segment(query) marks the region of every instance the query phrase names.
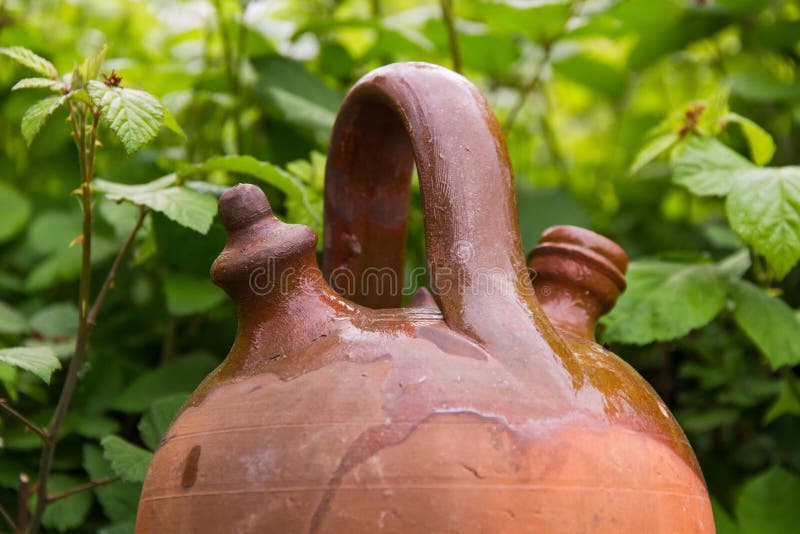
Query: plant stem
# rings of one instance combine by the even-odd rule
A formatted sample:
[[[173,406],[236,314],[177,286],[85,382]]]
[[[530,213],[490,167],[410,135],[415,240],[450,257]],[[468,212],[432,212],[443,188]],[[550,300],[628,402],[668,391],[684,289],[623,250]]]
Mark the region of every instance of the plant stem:
[[[83,118],[76,117],[75,108],[70,108],[75,135],[79,151],[79,161],[81,165],[81,187],[83,214],[83,234],[82,245],[83,249],[79,295],[79,323],[74,353],[70,363],[58,403],[46,433],[47,437],[40,461],[37,492],[38,496],[36,508],[26,531],[30,533],[38,532],[45,509],[49,501],[47,497],[47,484],[52,466],[57,443],[57,438],[70,404],[77,382],[79,371],[85,358],[89,338],[96,323],[98,313],[109,290],[113,285],[117,272],[134,241],[135,237],[142,225],[147,211],[141,206],[137,221],[130,235],[119,252],[90,310],[89,305],[90,298],[92,206],[92,194],[91,183],[93,176],[96,141],[100,115],[99,110],[91,110],[92,122],[89,144],[87,144],[85,125],[85,113],[79,113]]]
[[[28,498],[30,493],[29,488],[29,478],[25,473],[21,473],[19,477],[20,483],[18,497],[18,527],[20,533],[28,526]]]
[[[11,529],[12,532],[18,532],[17,526],[8,512],[1,504],[0,507],[0,513],[3,517]]]
[[[116,476],[111,476],[96,481],[92,481],[74,487],[59,493],[57,493],[48,497],[48,504],[71,496],[77,493],[90,489],[103,486],[114,482],[120,480],[120,477]]]
[[[140,206],[137,220],[131,232],[116,257],[112,265],[89,313],[87,320],[88,333],[91,333],[96,323],[97,316],[102,305],[109,290],[113,287],[117,273],[124,259],[131,247],[134,241],[136,236],[143,225],[144,219],[148,211],[144,206]]]
[[[534,75],[521,90],[515,103],[512,107],[503,126],[503,130],[506,135],[510,132],[528,98],[540,84],[546,66],[549,62],[552,48],[549,44],[544,44],[544,52],[542,57],[538,64],[537,69]]]
[[[455,19],[452,4],[452,0],[440,0],[440,4],[442,13],[442,17],[447,31],[453,65],[453,70],[459,73],[462,73],[462,58],[458,38],[458,34],[455,25]]]
[[[34,432],[46,443],[49,439],[49,437],[43,429],[28,419],[23,415],[7,404],[5,399],[0,398],[0,408],[1,408],[11,415],[15,417],[28,428]]]

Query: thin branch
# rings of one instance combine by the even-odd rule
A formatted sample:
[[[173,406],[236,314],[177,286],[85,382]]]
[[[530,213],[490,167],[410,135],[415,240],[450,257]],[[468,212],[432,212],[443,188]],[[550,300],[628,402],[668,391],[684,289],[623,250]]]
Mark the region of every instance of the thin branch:
[[[11,529],[12,532],[18,532],[17,526],[8,511],[0,504],[0,515],[2,515]]]
[[[510,110],[503,127],[504,134],[508,135],[517,119],[519,114],[525,105],[529,97],[538,87],[541,82],[545,69],[550,60],[552,48],[549,44],[545,44],[544,49],[544,53],[538,65],[534,75],[520,91],[517,100]]]
[[[7,404],[6,399],[0,398],[0,407],[8,413],[16,418],[24,425],[37,434],[43,441],[48,442],[49,437],[45,431],[40,427],[28,419],[23,415]]]
[[[30,494],[29,481],[28,475],[22,472],[19,476],[20,483],[18,495],[18,528],[21,533],[28,525],[28,498]]]
[[[108,292],[114,285],[116,275],[124,259],[132,245],[138,232],[142,227],[147,210],[144,206],[140,206],[137,220],[130,234],[117,255],[98,294],[92,307],[88,315],[87,321],[88,333],[91,333],[96,323],[97,316]]]
[[[111,476],[95,481],[91,481],[47,497],[48,504],[71,496],[77,493],[90,489],[103,486],[120,480],[120,476]]]
[[[450,49],[453,65],[453,70],[459,73],[462,73],[462,57],[458,39],[458,34],[455,25],[455,19],[453,11],[452,0],[440,0],[442,16],[447,32]]]

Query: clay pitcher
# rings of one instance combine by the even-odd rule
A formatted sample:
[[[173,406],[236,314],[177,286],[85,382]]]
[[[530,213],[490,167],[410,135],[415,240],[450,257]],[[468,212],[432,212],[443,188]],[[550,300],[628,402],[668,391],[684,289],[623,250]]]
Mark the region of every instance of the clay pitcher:
[[[139,504],[137,533],[258,532],[712,532],[714,528],[709,500],[700,469],[685,436],[661,400],[632,368],[599,346],[567,320],[554,329],[535,296],[520,242],[512,174],[503,137],[485,99],[466,79],[443,68],[421,63],[400,63],[377,69],[358,81],[345,99],[333,130],[326,169],[324,275],[316,265],[316,235],[307,227],[279,222],[258,187],[240,184],[222,195],[219,210],[229,240],[212,268],[212,276],[237,305],[238,333],[226,360],[200,385],[166,433],[150,467]],[[416,162],[422,192],[430,283],[436,304],[399,309],[402,271],[410,176]],[[600,308],[587,311],[579,298],[560,311],[596,318]],[[562,275],[552,289],[573,291],[589,274],[580,270],[574,285]]]

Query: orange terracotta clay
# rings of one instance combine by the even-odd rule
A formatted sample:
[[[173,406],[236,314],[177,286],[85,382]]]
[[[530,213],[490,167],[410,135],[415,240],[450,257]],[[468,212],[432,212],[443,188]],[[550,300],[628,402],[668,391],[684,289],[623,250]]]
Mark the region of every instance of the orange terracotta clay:
[[[531,256],[540,301],[535,295],[520,242],[512,175],[504,140],[488,105],[472,83],[445,69],[421,63],[400,63],[377,69],[360,80],[347,96],[334,126],[326,171],[324,273],[316,266],[316,236],[308,227],[280,223],[257,186],[237,185],[220,198],[220,213],[229,241],[212,268],[212,276],[238,306],[239,330],[228,357],[202,383],[166,433],[150,467],[141,498],[136,527],[137,533],[258,532],[714,532],[711,507],[700,469],[685,436],[661,400],[631,367],[593,342],[593,326],[624,287],[625,254],[613,243],[584,230],[561,227],[549,230]],[[410,174],[416,161],[421,185],[432,295],[418,294],[410,308],[398,309],[402,274]]]

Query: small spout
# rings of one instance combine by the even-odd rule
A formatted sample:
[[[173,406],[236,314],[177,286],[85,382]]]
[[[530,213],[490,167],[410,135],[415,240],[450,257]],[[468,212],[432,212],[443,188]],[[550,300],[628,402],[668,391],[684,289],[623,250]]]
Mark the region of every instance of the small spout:
[[[627,268],[628,259],[624,250],[612,241],[589,230],[572,226],[556,226],[547,229],[540,238],[539,243],[529,254],[528,263],[537,297],[549,319],[558,327],[594,341],[594,332],[598,319],[612,308],[626,286],[624,274]]]

